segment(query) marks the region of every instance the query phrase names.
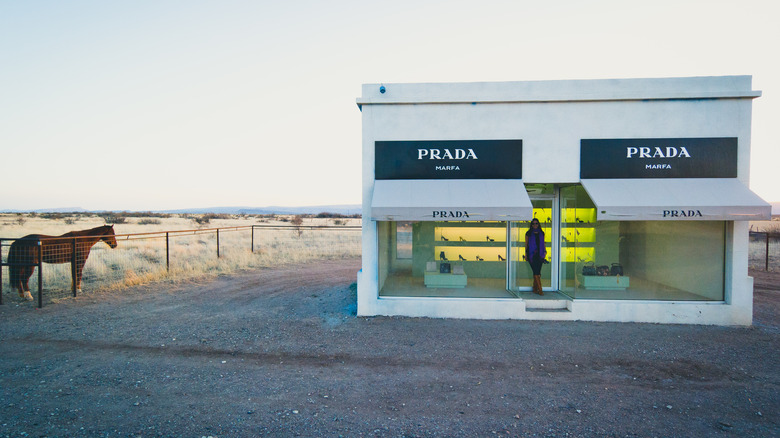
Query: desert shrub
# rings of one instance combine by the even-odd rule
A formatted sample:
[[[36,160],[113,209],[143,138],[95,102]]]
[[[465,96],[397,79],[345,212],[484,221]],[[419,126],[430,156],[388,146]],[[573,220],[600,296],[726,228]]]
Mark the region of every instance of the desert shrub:
[[[318,214],[317,213],[316,218],[351,218],[360,217],[360,215],[358,214],[347,215],[338,213],[324,212],[322,212]]]
[[[65,216],[61,213],[43,213],[39,216],[43,219],[56,220],[60,220],[64,218]]]
[[[161,224],[161,221],[158,219],[147,218],[143,218],[138,221],[139,226],[140,225],[156,225]]]
[[[210,221],[214,219],[232,219],[231,215],[227,214],[206,213],[198,216],[194,216],[190,219],[200,226],[202,226],[210,224]]]
[[[780,224],[777,224],[773,223],[764,229],[763,231],[766,232],[769,237],[776,238],[780,237]]]
[[[107,224],[123,224],[127,222],[127,212],[114,213],[116,212],[104,212],[102,213],[98,213],[98,216],[104,219]]]
[[[110,215],[108,216],[102,216],[105,220],[107,224],[123,224],[127,222],[127,218],[125,216],[117,215]]]
[[[150,212],[146,211],[148,212],[143,212],[127,213],[128,216],[140,218],[170,218],[171,216],[170,214],[164,213],[158,213]],[[156,223],[160,223],[159,221]]]
[[[209,224],[210,223],[210,219],[209,215],[202,215],[200,216],[195,216],[191,217],[191,220],[197,224],[199,226],[204,226]]]
[[[301,227],[303,223],[303,219],[302,215],[296,215],[290,220],[291,226],[292,224],[295,228],[295,232],[297,233],[298,237],[301,237],[303,231]]]

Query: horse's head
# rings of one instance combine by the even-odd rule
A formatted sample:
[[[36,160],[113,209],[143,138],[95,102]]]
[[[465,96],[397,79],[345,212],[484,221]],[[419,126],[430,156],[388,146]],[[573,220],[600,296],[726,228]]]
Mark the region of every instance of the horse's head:
[[[112,248],[112,249],[117,247],[117,243],[114,232],[113,225],[106,225],[103,230],[101,240],[105,242],[108,246]]]

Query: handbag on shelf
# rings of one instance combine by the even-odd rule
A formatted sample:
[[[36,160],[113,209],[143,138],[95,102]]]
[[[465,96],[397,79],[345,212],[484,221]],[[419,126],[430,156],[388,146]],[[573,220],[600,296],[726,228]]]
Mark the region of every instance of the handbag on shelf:
[[[582,275],[585,276],[595,276],[596,274],[596,268],[594,262],[590,262],[582,266]]]
[[[440,273],[451,273],[451,264],[449,263],[441,263],[440,266]]]
[[[601,265],[596,268],[596,275],[599,276],[609,276],[610,274],[610,267],[605,265]]]
[[[623,276],[624,274],[622,265],[618,263],[612,263],[610,269],[610,275],[615,276]]]

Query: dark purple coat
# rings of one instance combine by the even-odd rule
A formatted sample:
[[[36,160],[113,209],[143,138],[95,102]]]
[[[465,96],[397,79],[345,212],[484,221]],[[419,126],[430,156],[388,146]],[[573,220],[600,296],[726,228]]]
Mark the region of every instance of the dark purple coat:
[[[545,237],[544,233],[540,228],[539,233],[539,247],[537,247],[536,240],[533,230],[528,230],[525,235],[525,246],[526,258],[529,262],[533,260],[532,255],[538,253],[541,259],[545,259],[546,257]]]

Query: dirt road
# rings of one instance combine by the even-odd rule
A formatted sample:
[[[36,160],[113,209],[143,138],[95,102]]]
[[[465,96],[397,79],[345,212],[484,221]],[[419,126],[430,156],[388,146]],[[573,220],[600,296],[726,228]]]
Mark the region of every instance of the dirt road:
[[[0,436],[168,436],[172,437],[315,436],[496,436],[551,437],[584,436],[633,437],[780,436],[780,275],[756,272],[756,324],[752,328],[576,322],[487,321],[356,317],[354,283],[359,260],[317,263],[303,267],[255,271],[209,281],[145,286],[108,294],[95,293],[46,305],[41,311],[7,293],[0,311]]]

